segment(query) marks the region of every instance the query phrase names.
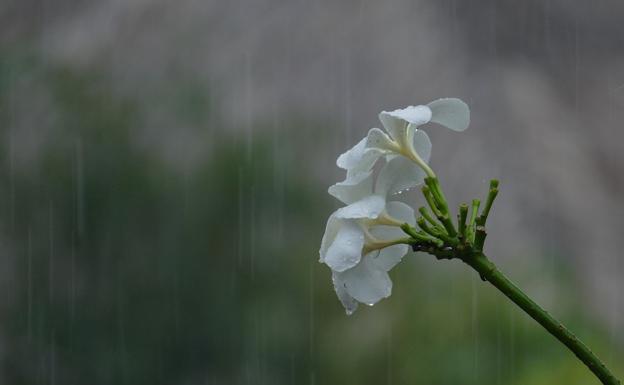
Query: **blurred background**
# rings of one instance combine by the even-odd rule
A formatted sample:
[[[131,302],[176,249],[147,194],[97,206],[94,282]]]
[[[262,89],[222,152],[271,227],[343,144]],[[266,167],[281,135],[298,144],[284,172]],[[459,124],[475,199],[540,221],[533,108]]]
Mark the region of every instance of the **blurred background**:
[[[460,135],[433,125],[425,128],[434,143],[432,162],[453,205],[485,195],[489,178],[501,178],[501,193],[493,211],[486,251],[505,273],[588,343],[621,379],[624,375],[624,262],[621,244],[624,228],[624,26],[623,2],[454,0],[328,1],[2,0],[0,12],[0,384],[598,384],[585,367],[547,333],[459,262],[439,261],[428,255],[410,253],[392,273],[394,295],[371,308],[364,306],[348,318],[332,290],[329,268],[318,263],[318,250],[327,217],[339,205],[325,190],[344,176],[334,159],[378,124],[377,112],[449,96],[463,98],[473,110],[471,128]],[[415,207],[421,204],[418,192],[400,196]]]

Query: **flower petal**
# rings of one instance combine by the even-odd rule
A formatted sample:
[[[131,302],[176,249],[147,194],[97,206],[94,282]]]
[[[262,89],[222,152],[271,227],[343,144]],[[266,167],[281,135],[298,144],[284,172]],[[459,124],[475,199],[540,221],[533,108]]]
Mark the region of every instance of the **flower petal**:
[[[428,106],[419,105],[417,106],[409,106],[403,109],[399,109],[392,111],[383,111],[379,114],[379,118],[385,128],[395,141],[400,141],[408,123],[419,126],[428,122],[431,120],[432,112]]]
[[[346,204],[352,203],[372,194],[373,190],[373,180],[372,171],[360,172],[350,175],[343,181],[330,186],[328,190],[329,194]]]
[[[373,257],[371,263],[373,263],[380,269],[384,271],[390,271],[393,267],[397,265],[407,253],[409,249],[409,246],[404,244],[397,244],[380,250],[378,254]]]
[[[386,271],[380,268],[374,263],[370,253],[356,266],[340,274],[340,279],[343,280],[347,293],[358,301],[369,305],[373,305],[381,299],[390,296],[392,288],[392,283]]]
[[[377,218],[383,211],[386,203],[384,197],[379,195],[371,195],[340,209],[335,212],[336,218],[351,219],[367,218],[372,219]]]
[[[347,151],[339,156],[336,163],[339,168],[348,169],[354,168],[359,162],[364,151],[366,147],[366,138],[364,138],[357,143],[357,144]]]
[[[419,166],[406,158],[400,156],[392,159],[385,164],[378,175],[375,188],[375,193],[386,196],[392,194],[398,193],[423,183],[426,174]]]
[[[401,261],[402,257],[408,253],[409,246],[404,244],[397,244],[382,249],[377,253],[371,253],[371,262],[384,271],[388,271]],[[369,231],[375,238],[381,241],[390,241],[405,238],[408,236],[398,227],[390,226],[374,226]],[[413,210],[411,222],[415,221]],[[403,205],[408,206],[400,202],[390,202]]]
[[[333,281],[335,291],[340,301],[345,309],[346,314],[350,315],[354,313],[358,306],[358,303],[353,297],[349,295],[346,289],[344,281],[341,277],[341,273],[332,272],[332,283]]]
[[[378,128],[373,128],[368,131],[367,137],[367,141],[366,146],[372,149],[376,149],[380,151],[380,155],[383,153],[392,152],[396,152],[398,149],[397,144],[384,132]]]
[[[339,168],[346,169],[350,173],[364,172],[369,171],[377,160],[383,153],[376,148],[367,148],[368,137],[365,137],[353,147],[339,156],[336,163]]]
[[[429,103],[428,105],[432,112],[431,121],[447,127],[455,131],[463,131],[468,127],[470,120],[470,110],[466,103],[457,98],[442,98]]]
[[[412,227],[416,225],[416,220],[414,211],[412,207],[402,202],[395,201],[391,201],[386,204],[386,210],[389,215],[394,218],[405,223],[409,223]],[[401,229],[401,236],[405,236]]]
[[[425,163],[429,162],[431,156],[432,144],[430,139],[425,131],[416,129],[414,133],[413,140],[413,147],[416,152]]]
[[[406,238],[407,236],[400,228],[395,226],[379,225],[375,225],[369,228],[370,234],[374,236],[376,240],[383,241],[391,241],[396,240],[402,238]]]
[[[320,257],[319,261],[324,263],[327,251],[327,250],[334,240],[335,239],[341,224],[341,220],[336,217],[334,212],[329,218],[327,222],[326,227],[324,234],[322,238],[321,245],[319,252]]]
[[[334,271],[341,272],[356,266],[361,260],[362,249],[364,245],[364,234],[362,229],[355,221],[349,220],[343,220],[334,240],[328,248],[323,261]]]

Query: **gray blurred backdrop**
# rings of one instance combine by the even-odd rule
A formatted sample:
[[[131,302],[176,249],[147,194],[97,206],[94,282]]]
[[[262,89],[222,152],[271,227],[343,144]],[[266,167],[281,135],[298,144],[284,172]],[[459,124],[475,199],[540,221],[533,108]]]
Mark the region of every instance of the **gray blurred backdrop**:
[[[453,205],[485,194],[489,178],[501,179],[501,190],[492,217],[486,251],[503,271],[585,339],[621,377],[624,373],[624,261],[621,244],[624,226],[624,126],[624,4],[620,1],[393,1],[7,0],[0,1],[0,196],[0,309],[0,382],[10,384],[76,383],[279,384],[449,383],[552,384],[596,383],[567,351],[458,263],[438,262],[428,255],[409,255],[393,275],[394,295],[347,318],[333,293],[328,268],[317,263],[318,249],[327,216],[339,205],[325,189],[343,176],[334,159],[379,124],[377,112],[457,96],[469,104],[472,114],[471,128],[460,135],[434,127],[425,128],[434,142],[432,162]],[[404,198],[414,206],[421,204],[417,192]]]

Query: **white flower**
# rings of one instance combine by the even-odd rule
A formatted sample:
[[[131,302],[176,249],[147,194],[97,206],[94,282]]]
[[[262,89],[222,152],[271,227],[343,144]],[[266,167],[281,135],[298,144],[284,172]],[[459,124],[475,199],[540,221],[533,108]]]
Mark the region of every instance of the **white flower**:
[[[386,202],[387,196],[408,183],[415,175],[405,175],[403,172],[408,161],[401,157],[394,157],[382,169],[374,185],[371,171],[348,175],[346,180],[330,187],[329,193],[348,205],[339,209],[330,216],[320,248],[320,260],[331,268],[336,292],[348,314],[353,313],[359,301],[371,305],[391,294],[392,283],[387,272],[398,263],[408,250],[408,245],[395,243],[404,239],[405,235],[399,226],[405,222],[415,226],[415,217],[412,208],[401,202]]]
[[[332,268],[332,277],[336,293],[349,315],[355,310],[359,302],[371,305],[391,294],[392,284],[387,272],[399,263],[408,250],[403,232],[399,226],[405,223],[415,226],[414,211],[402,202],[387,202],[387,196],[421,184],[425,177],[435,175],[427,164],[431,151],[431,143],[426,133],[417,127],[429,122],[435,122],[456,131],[464,131],[469,124],[470,114],[467,105],[459,99],[449,98],[434,101],[426,105],[413,106],[388,112],[383,110],[378,116],[386,131],[374,128],[357,144],[338,158],[337,165],[347,171],[347,179],[330,187],[329,193],[347,205],[333,213],[329,218],[320,248],[320,261]],[[372,168],[380,157],[385,157],[386,163],[374,182]]]
[[[372,305],[382,299],[391,296],[392,284],[388,272],[402,260],[403,256],[407,254],[409,246],[405,244],[394,244],[392,242],[406,237],[400,227],[376,224],[363,224],[356,221],[344,221],[351,224],[355,222],[364,229],[365,242],[359,252],[361,257],[353,267],[340,271],[332,269],[332,278],[337,296],[345,308],[347,314],[351,314],[357,307],[358,302]],[[412,208],[401,202],[388,202],[386,209],[390,216],[404,223],[415,226],[414,214]],[[342,238],[340,242],[349,240]],[[337,239],[332,245],[336,244]]]
[[[378,128],[373,128],[369,131],[368,135],[352,148],[340,156],[336,162],[339,167],[347,170],[348,175],[369,171],[380,156],[389,156],[402,155],[410,159],[415,163],[411,167],[421,168],[428,173],[433,174],[427,164],[431,150],[431,143],[426,133],[417,128],[422,125],[429,122],[437,123],[456,131],[463,131],[468,127],[470,118],[469,108],[464,102],[456,98],[444,98],[433,101],[427,105],[412,106],[392,111],[383,111],[378,115],[387,133]]]

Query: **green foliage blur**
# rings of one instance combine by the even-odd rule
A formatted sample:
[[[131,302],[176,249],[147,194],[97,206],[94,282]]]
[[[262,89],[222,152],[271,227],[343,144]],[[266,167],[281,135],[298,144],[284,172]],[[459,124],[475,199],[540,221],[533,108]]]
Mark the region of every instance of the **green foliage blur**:
[[[431,256],[410,254],[392,274],[395,286],[391,297],[372,308],[362,307],[348,318],[333,293],[329,270],[316,261],[326,218],[337,205],[314,175],[314,160],[306,156],[312,146],[331,146],[332,131],[340,128],[334,124],[290,117],[277,128],[255,121],[251,133],[237,127],[227,127],[213,107],[219,94],[192,81],[173,83],[167,95],[155,95],[148,102],[119,94],[102,72],[54,67],[27,53],[7,51],[0,61],[0,223],[2,231],[2,321],[0,328],[2,366],[0,383],[7,384],[358,384],[583,384],[598,383],[566,349],[458,262],[436,262]],[[152,106],[167,108],[178,120],[193,127],[206,148],[194,166],[180,172],[138,138]],[[579,308],[571,274],[534,272],[533,282],[554,281],[555,312],[620,374],[624,375],[624,355],[610,339],[610,334]],[[25,135],[38,146],[26,157],[15,141]],[[45,100],[45,109],[30,108],[34,100]],[[529,280],[510,271],[511,278]]]

